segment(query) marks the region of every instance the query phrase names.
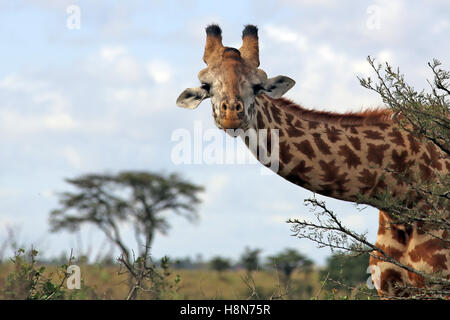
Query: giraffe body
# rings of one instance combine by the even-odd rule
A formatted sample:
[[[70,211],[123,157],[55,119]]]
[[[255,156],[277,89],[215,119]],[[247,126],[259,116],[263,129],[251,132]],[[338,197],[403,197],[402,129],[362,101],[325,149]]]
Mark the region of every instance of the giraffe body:
[[[279,175],[293,183],[317,193],[346,201],[357,202],[359,195],[365,196],[366,203],[377,207],[377,202],[371,202],[384,192],[390,192],[396,199],[403,199],[407,205],[421,206],[421,202],[415,199],[408,185],[398,173],[415,172],[429,178],[436,169],[442,174],[449,174],[450,160],[431,144],[421,145],[413,135],[397,128],[386,112],[382,110],[357,114],[333,114],[306,110],[285,99],[272,99],[263,95],[255,99],[256,116],[252,128],[278,129],[279,135],[280,154]],[[390,256],[403,264],[427,273],[442,271],[444,276],[449,276],[450,253],[442,243],[414,227],[406,228],[402,225],[396,224],[388,213],[380,210],[379,217],[379,227],[376,245]],[[370,264],[373,272],[379,276],[378,290],[381,295],[401,294],[393,284],[423,286],[423,279],[414,274],[392,264],[371,257]],[[443,230],[431,230],[436,236],[447,238]],[[392,168],[393,174],[387,172],[384,168]]]
[[[206,28],[207,38],[203,59],[208,67],[199,72],[202,87],[185,89],[176,102],[180,107],[194,109],[205,99],[211,98],[214,121],[220,129],[265,130],[267,144],[261,145],[268,153],[271,149],[271,130],[277,130],[279,135],[278,147],[279,165],[276,173],[292,183],[317,193],[346,201],[367,203],[380,209],[378,235],[376,245],[401,263],[423,272],[440,272],[445,276],[450,277],[450,252],[433,235],[448,239],[447,232],[435,228],[424,231],[422,226],[414,225],[406,227],[393,219],[393,215],[381,205],[379,200],[386,194],[407,206],[427,210],[424,203],[405,181],[405,177],[411,180],[417,175],[431,182],[436,173],[448,174],[450,170],[450,158],[431,143],[424,144],[411,134],[398,128],[387,110],[376,110],[357,113],[339,114],[307,110],[281,96],[296,83],[285,75],[269,78],[263,70],[259,69],[259,56],[257,27],[247,25],[243,32],[243,45],[239,50],[223,46],[220,28],[216,24]],[[373,272],[379,276],[378,292],[382,295],[402,294],[396,291],[395,285],[411,284],[418,287],[423,285],[423,279],[415,274],[371,256],[370,263]],[[260,158],[256,150],[255,157]]]

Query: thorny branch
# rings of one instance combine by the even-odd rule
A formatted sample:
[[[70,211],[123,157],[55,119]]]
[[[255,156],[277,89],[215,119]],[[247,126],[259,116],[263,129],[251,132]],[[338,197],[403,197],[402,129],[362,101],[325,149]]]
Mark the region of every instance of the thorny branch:
[[[305,200],[306,203],[313,206],[313,211],[318,222],[317,224],[309,221],[296,219],[290,219],[286,222],[292,224],[291,229],[294,235],[298,237],[314,241],[320,247],[328,247],[334,250],[340,250],[360,254],[366,253],[373,257],[382,261],[391,263],[423,278],[429,286],[437,285],[442,289],[439,291],[441,296],[450,295],[450,280],[444,278],[437,275],[424,273],[400,262],[390,256],[382,249],[374,245],[367,240],[365,235],[359,234],[345,227],[333,212],[327,208],[324,202],[314,198]],[[429,295],[432,289],[424,288],[423,296]],[[317,207],[321,210],[317,213]]]

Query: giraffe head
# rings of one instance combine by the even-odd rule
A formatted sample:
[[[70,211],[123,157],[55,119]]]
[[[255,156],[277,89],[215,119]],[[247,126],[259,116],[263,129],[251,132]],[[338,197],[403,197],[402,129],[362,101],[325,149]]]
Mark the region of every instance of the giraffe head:
[[[255,113],[254,107],[255,97],[261,93],[275,99],[279,98],[295,84],[294,80],[284,76],[279,76],[272,78],[268,78],[265,72],[259,68],[258,30],[256,26],[248,25],[244,28],[242,36],[243,42],[240,50],[222,45],[222,31],[218,25],[211,25],[206,28],[206,44],[203,59],[207,67],[199,72],[198,77],[201,83],[201,87],[185,89],[177,99],[177,105],[184,108],[195,109],[204,99],[211,98],[214,119],[217,126],[222,129],[241,129],[246,130]]]

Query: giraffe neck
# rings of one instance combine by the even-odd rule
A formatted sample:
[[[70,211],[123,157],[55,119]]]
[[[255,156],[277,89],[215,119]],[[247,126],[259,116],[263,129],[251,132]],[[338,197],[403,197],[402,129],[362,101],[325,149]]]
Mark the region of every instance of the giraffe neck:
[[[383,115],[381,111],[375,111],[357,114],[347,114],[341,115],[307,110],[285,99],[272,99],[264,95],[259,95],[255,101],[255,116],[250,125],[254,130],[268,129],[268,138],[270,142],[269,131],[275,129],[279,129],[279,168],[277,174],[293,183],[317,193],[339,199],[350,201],[357,201],[361,194],[370,197],[379,192],[385,190],[388,185],[394,193],[400,193],[405,191],[396,178],[390,177],[386,178],[383,169],[388,163],[393,162],[394,167],[401,170],[408,166],[415,159],[419,146],[413,137],[408,137],[395,128],[387,117]],[[417,147],[411,151],[407,151],[407,147]]]
[[[262,95],[256,98],[254,106],[255,110],[250,128],[258,130],[267,129],[267,139],[271,130],[278,129],[279,137],[279,168],[277,173],[284,178],[311,191],[335,198],[354,202],[364,202],[383,210],[383,205],[376,201],[378,195],[389,191],[392,196],[418,208],[428,208],[424,203],[402,178],[409,175],[412,180],[417,173],[427,180],[432,180],[435,173],[446,174],[450,171],[450,158],[441,152],[431,143],[419,143],[412,134],[401,130],[379,111],[340,115],[306,110],[284,99],[272,99]],[[450,253],[447,246],[437,238],[449,239],[447,230],[438,229],[425,232],[420,228],[415,227],[419,224],[408,225],[396,224],[396,220],[389,211],[380,211],[380,221],[376,246],[382,249],[400,262],[427,273],[441,272],[444,277],[450,278]],[[411,273],[394,265],[378,259],[374,255],[371,259],[372,272],[378,272],[378,293],[383,294],[397,294],[395,285],[404,285],[423,286],[422,277],[411,277]],[[365,196],[365,200],[361,201],[361,196]]]

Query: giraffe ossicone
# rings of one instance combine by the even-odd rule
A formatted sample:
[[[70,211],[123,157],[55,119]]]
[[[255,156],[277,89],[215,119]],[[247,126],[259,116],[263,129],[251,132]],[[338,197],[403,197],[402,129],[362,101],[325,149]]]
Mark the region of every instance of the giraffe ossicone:
[[[364,203],[380,208],[378,233],[376,245],[386,253],[403,264],[426,273],[439,272],[446,277],[450,277],[450,252],[445,243],[437,238],[449,239],[448,230],[434,229],[425,232],[417,225],[407,226],[396,223],[387,209],[378,204],[385,192],[405,205],[426,209],[424,202],[402,178],[406,175],[410,177],[418,175],[427,181],[432,181],[436,174],[450,174],[450,158],[431,143],[424,143],[410,133],[399,128],[393,120],[389,111],[385,109],[368,110],[363,112],[342,114],[309,110],[282,97],[296,82],[285,75],[270,78],[259,66],[258,28],[249,24],[242,32],[243,45],[238,49],[222,46],[222,30],[216,24],[206,27],[206,42],[203,59],[208,66],[199,72],[198,77],[202,86],[186,89],[177,100],[177,106],[194,109],[205,99],[211,99],[214,122],[219,128],[225,130],[267,130],[266,149],[271,149],[270,130],[279,131],[278,151],[279,167],[276,173],[292,183],[317,193],[345,201],[360,202],[363,195]],[[380,295],[401,294],[395,286],[404,284],[423,287],[423,279],[417,275],[372,256],[369,263],[379,276],[377,289]],[[259,152],[253,152],[258,159]]]

